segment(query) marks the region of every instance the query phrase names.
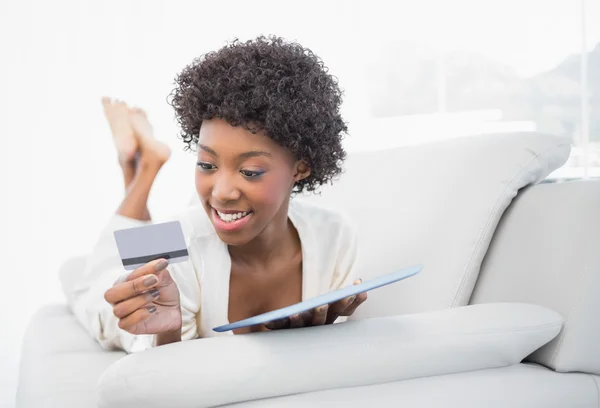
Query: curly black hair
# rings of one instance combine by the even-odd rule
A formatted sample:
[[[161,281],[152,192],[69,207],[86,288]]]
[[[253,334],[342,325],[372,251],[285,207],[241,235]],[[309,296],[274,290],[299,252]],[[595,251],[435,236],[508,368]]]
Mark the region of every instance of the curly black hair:
[[[176,87],[169,96],[169,104],[174,108],[177,120],[181,128],[181,137],[188,146],[183,150],[190,150],[197,142],[202,121],[217,118],[223,119],[233,126],[241,126],[254,133],[262,131],[280,145],[289,148],[298,159],[306,160],[312,172],[307,178],[296,183],[292,192],[315,191],[323,184],[329,183],[341,173],[341,166],[346,156],[341,142],[348,129],[340,114],[342,95],[336,78],[330,74],[320,58],[299,44],[284,41],[281,37],[260,37],[246,42],[235,40],[219,50],[203,55],[184,68],[175,80]]]

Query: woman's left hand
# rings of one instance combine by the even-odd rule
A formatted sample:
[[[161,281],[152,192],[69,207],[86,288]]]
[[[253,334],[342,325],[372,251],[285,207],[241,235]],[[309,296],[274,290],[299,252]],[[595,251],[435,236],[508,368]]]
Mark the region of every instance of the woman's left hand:
[[[265,328],[271,330],[275,330],[332,324],[341,316],[351,316],[362,303],[367,300],[367,293],[363,292],[353,296],[348,297],[330,304],[320,306],[310,311],[297,314],[285,319],[277,320],[264,324]],[[357,279],[354,283],[354,285],[362,283],[362,279]]]

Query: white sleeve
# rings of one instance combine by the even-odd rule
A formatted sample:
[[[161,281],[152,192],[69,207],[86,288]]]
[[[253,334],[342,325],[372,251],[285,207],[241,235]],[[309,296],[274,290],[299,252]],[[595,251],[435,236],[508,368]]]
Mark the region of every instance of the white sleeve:
[[[169,266],[168,269],[179,290],[180,296],[181,311],[182,317],[182,326],[181,333],[183,341],[198,338],[197,316],[199,315],[201,302],[200,295],[200,284],[197,273],[191,259],[184,262],[180,262]],[[188,252],[191,252],[188,245]]]
[[[87,261],[85,271],[73,287],[70,299],[70,306],[73,313],[89,334],[100,343],[103,348],[111,350],[120,349],[130,353],[144,350],[155,345],[155,335],[133,335],[123,330],[118,327],[118,319],[113,315],[112,307],[104,298],[105,291],[112,286],[118,279],[131,273],[123,268],[114,237],[113,232],[120,229],[131,228],[151,224],[151,221],[142,221],[115,214],[110,219],[107,225],[103,230]],[[182,336],[183,340],[194,338],[196,334],[196,317],[199,301],[193,298],[199,285],[197,281],[190,283],[189,280],[195,280],[192,262],[188,261],[169,266],[169,270],[180,291],[183,324],[182,329]]]
[[[348,222],[344,220],[338,234],[336,245],[336,251],[334,254],[336,257],[335,269],[332,276],[332,280],[330,290],[336,290],[353,284],[356,278],[356,272],[358,253],[358,236],[354,227]]]
[[[337,250],[336,254],[337,258],[330,288],[331,291],[352,285],[354,280],[358,278],[357,274],[358,244],[358,235],[356,230],[348,221],[344,220],[340,229],[336,246]],[[347,317],[341,316],[336,321],[336,323],[346,322]]]

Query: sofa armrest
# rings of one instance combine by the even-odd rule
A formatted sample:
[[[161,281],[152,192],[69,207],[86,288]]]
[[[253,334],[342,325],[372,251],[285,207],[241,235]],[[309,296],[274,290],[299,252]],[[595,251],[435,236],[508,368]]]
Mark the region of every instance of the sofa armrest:
[[[127,356],[112,365],[101,377],[99,385],[99,407],[210,407],[224,404],[327,389],[367,385],[415,378],[506,366],[516,364],[557,335],[561,329],[563,320],[556,312],[536,305],[512,303],[496,303],[469,306],[419,314],[377,318],[326,326],[201,339],[163,346]]]

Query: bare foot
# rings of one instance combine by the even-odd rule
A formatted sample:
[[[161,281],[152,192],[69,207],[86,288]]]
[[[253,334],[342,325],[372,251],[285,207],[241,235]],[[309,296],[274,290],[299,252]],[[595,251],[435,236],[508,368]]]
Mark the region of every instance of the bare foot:
[[[107,97],[103,97],[102,102],[106,119],[109,123],[112,133],[114,142],[118,153],[119,160],[122,164],[132,162],[138,149],[138,143],[135,137],[133,129],[129,121],[128,114],[128,107],[124,102],[117,100],[114,101]]]
[[[139,144],[140,148],[141,160],[147,160],[162,165],[168,160],[171,154],[171,150],[166,144],[161,142],[154,138],[153,129],[144,111],[139,108],[129,109],[129,120]]]

